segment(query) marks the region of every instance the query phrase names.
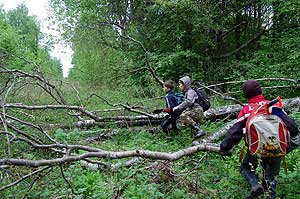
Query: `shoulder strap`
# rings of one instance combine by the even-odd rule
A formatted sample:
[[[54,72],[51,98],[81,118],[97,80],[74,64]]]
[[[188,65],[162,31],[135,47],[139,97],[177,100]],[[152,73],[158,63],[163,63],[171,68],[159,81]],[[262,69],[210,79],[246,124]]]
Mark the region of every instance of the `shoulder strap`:
[[[240,152],[239,158],[239,161],[242,162],[244,155],[246,151],[246,147],[247,149],[246,145],[245,143]]]
[[[287,175],[287,167],[286,162],[286,158],[285,154],[282,158],[282,163],[285,175]]]

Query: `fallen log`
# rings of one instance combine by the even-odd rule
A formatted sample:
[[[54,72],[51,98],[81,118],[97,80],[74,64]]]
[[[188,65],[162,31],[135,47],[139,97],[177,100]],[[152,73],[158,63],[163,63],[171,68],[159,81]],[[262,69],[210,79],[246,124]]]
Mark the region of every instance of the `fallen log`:
[[[227,134],[227,132],[233,125],[236,120],[233,120],[231,121],[224,126],[224,127],[220,129],[216,132],[205,138],[204,138],[199,141],[194,141],[192,142],[192,146],[199,145],[201,143],[214,143],[219,139],[223,137]]]
[[[121,127],[125,127],[151,125],[157,125],[161,123],[161,122],[167,114],[165,113],[161,113],[159,114],[153,114],[151,118],[147,116],[143,115],[133,116],[120,116],[105,118],[101,118],[101,122],[113,122]],[[235,105],[231,105],[214,108],[210,108],[210,109],[204,112],[204,119],[212,121],[228,119],[235,119],[242,107],[241,105],[237,104]],[[283,100],[284,107],[285,111],[289,113],[294,112],[300,112],[300,98],[300,97]],[[86,128],[103,125],[103,123],[96,122],[95,120],[86,120],[84,121],[79,121],[74,125],[78,128]]]
[[[149,159],[174,161],[186,156],[202,151],[219,152],[219,145],[211,143],[203,143],[198,145],[189,147],[175,152],[162,152],[145,150],[141,150],[119,151],[109,151],[87,152],[79,155],[69,156],[65,156],[60,158],[50,159],[41,159],[37,160],[25,159],[20,159],[10,158],[0,159],[0,165],[12,165],[16,166],[37,167],[49,165],[56,165],[84,160],[88,158],[96,158],[100,159],[104,158],[115,159],[119,159],[131,157],[139,157]]]

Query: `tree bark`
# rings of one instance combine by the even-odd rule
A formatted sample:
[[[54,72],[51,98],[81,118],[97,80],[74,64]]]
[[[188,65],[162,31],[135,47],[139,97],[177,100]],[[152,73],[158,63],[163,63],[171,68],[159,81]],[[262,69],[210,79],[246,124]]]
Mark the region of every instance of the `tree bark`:
[[[139,157],[158,160],[163,160],[174,161],[179,159],[185,156],[193,154],[200,151],[204,151],[219,152],[219,145],[215,144],[208,144],[204,143],[198,145],[186,148],[172,153],[168,152],[160,152],[145,150],[139,150],[123,151],[115,152],[109,151],[89,152],[79,155],[69,156],[65,156],[61,158],[52,159],[46,160],[45,159],[39,160],[20,159],[10,158],[4,159],[0,159],[0,165],[11,165],[18,166],[37,167],[49,165],[57,165],[86,159],[87,158],[101,158],[118,159],[132,157]]]
[[[110,122],[115,121],[115,125],[116,124],[122,127],[133,126],[154,125],[158,125],[164,118],[168,114],[165,113],[153,114],[151,118],[147,116],[143,115],[133,116],[120,116],[105,118],[101,118],[100,122]],[[238,104],[234,104],[236,105],[231,105],[214,108],[210,108],[210,109],[204,112],[204,116],[205,120],[215,121],[218,120],[231,119],[235,119],[242,108],[242,106]],[[300,112],[300,98],[299,97],[283,100],[284,109],[287,113],[296,112]],[[88,120],[84,121],[79,121],[74,125],[79,128],[98,126],[97,125],[101,124],[92,120]]]

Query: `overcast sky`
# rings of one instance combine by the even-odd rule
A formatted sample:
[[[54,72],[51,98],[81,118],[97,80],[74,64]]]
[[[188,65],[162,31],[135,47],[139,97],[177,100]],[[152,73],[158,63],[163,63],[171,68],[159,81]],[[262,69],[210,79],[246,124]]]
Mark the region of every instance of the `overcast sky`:
[[[40,23],[41,27],[41,32],[48,34],[55,35],[53,36],[58,36],[58,32],[48,29],[49,23],[46,19],[47,19],[47,15],[49,14],[48,9],[48,0],[0,0],[0,5],[3,5],[3,8],[7,11],[16,8],[19,4],[24,3],[26,3],[25,4],[29,10],[29,15],[35,15],[38,19]],[[56,44],[58,45],[55,45],[54,49],[52,49],[51,56],[60,59],[63,66],[63,73],[64,77],[66,77],[69,70],[72,67],[71,62],[72,50],[68,46],[60,44]]]

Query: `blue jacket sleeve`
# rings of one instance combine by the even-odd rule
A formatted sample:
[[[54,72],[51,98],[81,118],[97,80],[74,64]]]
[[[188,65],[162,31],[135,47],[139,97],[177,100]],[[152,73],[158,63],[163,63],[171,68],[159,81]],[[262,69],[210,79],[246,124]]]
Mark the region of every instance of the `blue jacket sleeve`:
[[[175,106],[179,105],[177,103],[176,97],[174,93],[170,93],[168,94],[167,94],[165,98],[166,99],[166,103],[167,109],[168,107],[171,111]]]

